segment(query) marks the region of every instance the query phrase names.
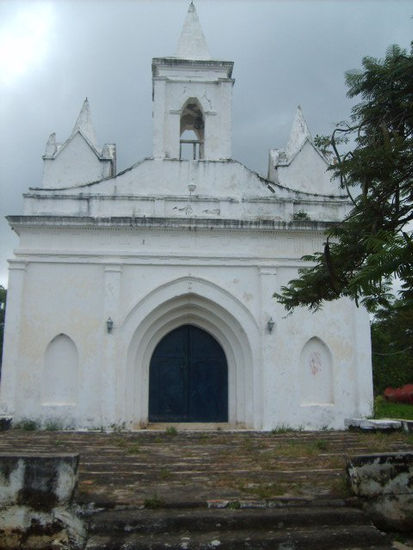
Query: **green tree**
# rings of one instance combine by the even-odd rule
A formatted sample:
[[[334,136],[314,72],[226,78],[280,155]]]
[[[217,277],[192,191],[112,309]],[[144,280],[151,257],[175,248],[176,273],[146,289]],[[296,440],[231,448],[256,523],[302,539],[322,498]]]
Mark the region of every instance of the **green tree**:
[[[346,81],[349,97],[358,97],[362,100],[352,108],[351,122],[338,124],[329,142],[335,154],[335,161],[330,168],[348,194],[352,207],[347,217],[327,231],[323,251],[303,258],[315,265],[300,270],[298,278],[293,280],[274,296],[289,310],[301,305],[316,311],[325,300],[330,301],[343,296],[351,297],[356,303],[363,302],[371,312],[382,306],[388,307],[391,300],[391,289],[396,275],[401,283],[400,299],[411,304],[413,280],[413,247],[412,234],[409,224],[413,219],[412,203],[413,199],[413,137],[413,46],[410,54],[393,44],[382,61],[367,56],[362,60],[363,70],[346,72]],[[318,145],[325,149],[327,144],[325,139],[318,137]],[[352,144],[351,150],[343,151],[348,143]]]
[[[0,368],[2,363],[3,341],[4,331],[5,313],[6,301],[7,291],[1,284],[0,287]]]
[[[380,394],[387,386],[399,387],[407,383],[413,383],[413,309],[404,301],[396,300],[386,307],[380,309],[376,314],[371,326],[373,361],[373,377],[375,394]]]

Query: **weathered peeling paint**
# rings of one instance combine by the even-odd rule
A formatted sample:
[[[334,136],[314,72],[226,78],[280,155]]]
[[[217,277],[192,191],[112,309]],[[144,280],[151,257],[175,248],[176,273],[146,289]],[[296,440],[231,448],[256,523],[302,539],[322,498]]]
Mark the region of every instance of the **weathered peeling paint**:
[[[8,550],[18,548],[23,543],[28,547],[44,549],[63,543],[65,548],[82,548],[85,537],[85,530],[82,523],[73,512],[71,505],[77,481],[79,456],[64,454],[57,455],[43,454],[4,454],[0,454],[0,547]]]

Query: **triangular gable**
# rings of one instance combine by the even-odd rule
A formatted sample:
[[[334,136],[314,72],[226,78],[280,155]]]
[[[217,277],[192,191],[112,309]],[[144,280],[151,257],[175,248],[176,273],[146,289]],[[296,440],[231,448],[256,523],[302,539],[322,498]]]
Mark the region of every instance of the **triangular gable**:
[[[96,148],[92,142],[86,137],[80,129],[77,129],[64,143],[57,147],[57,150],[53,158],[56,159],[60,154],[73,140],[77,134],[79,134],[87,144],[92,151],[99,160],[101,160],[101,154]]]

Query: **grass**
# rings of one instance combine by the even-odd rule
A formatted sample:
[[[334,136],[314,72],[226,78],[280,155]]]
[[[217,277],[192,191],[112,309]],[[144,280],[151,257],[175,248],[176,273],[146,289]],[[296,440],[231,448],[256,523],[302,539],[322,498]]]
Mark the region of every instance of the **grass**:
[[[401,442],[406,445],[413,445],[413,434],[394,431],[396,432],[384,433],[386,432],[360,434],[360,443],[369,450],[367,452],[377,452],[392,451],[400,447]]]
[[[162,468],[159,474],[160,478],[163,480],[167,480],[171,478],[172,476],[171,472],[166,468]]]
[[[40,429],[40,425],[37,421],[29,419],[24,419],[18,423],[14,426],[15,428],[24,430],[25,431],[36,431]]]
[[[274,435],[281,434],[285,434],[289,432],[293,431],[291,427],[287,425],[282,424],[278,426],[271,430],[271,433]]]
[[[110,425],[110,427],[115,433],[119,433],[125,430],[126,428],[126,423],[124,422],[120,424],[118,424],[114,423]]]
[[[144,507],[148,509],[157,509],[162,508],[165,504],[165,502],[156,494],[153,495],[153,496],[144,500]]]
[[[127,448],[127,454],[139,454],[141,450],[140,447],[141,446],[137,443],[135,443],[131,445]]]
[[[375,418],[393,418],[400,419],[413,420],[413,405],[400,403],[393,403],[385,400],[383,397],[380,396],[375,399],[374,413],[375,411]]]
[[[58,431],[63,429],[61,423],[60,423],[57,421],[47,421],[44,428],[47,431]]]
[[[266,483],[250,484],[247,486],[240,487],[240,490],[252,496],[257,497],[263,500],[272,498],[278,496],[284,495],[287,491],[287,485],[274,482],[276,483]]]
[[[282,443],[277,447],[276,452],[278,456],[285,457],[295,458],[311,456],[317,454],[319,450],[321,450],[317,444],[318,442],[315,443],[311,441],[308,442],[297,439],[292,439]],[[324,446],[323,444],[320,445]]]
[[[314,444],[317,449],[321,451],[324,451],[328,449],[328,442],[324,440],[321,439],[316,441],[315,442]]]
[[[171,436],[176,436],[178,433],[177,429],[173,426],[168,426],[165,431],[166,435]]]
[[[330,494],[343,497],[348,497],[352,496],[352,491],[350,487],[350,483],[345,475],[341,475],[335,480],[330,484]]]
[[[120,437],[116,437],[110,441],[120,449],[123,449],[125,453],[131,455],[136,454],[140,454],[141,450],[140,442],[129,438]]]
[[[243,440],[242,443],[243,448],[247,451],[253,451],[254,449],[254,443],[252,439],[248,437]]]
[[[113,439],[113,442],[117,447],[122,448],[127,448],[129,444],[127,440],[122,438],[115,438],[117,439]]]
[[[232,510],[236,510],[241,508],[241,505],[239,501],[237,500],[233,501],[232,501],[228,504],[227,508]]]

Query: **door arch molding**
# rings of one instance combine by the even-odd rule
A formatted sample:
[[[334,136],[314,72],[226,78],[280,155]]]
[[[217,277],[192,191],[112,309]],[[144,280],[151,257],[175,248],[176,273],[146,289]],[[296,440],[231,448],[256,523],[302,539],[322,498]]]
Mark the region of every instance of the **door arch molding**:
[[[154,349],[158,343],[167,333],[183,324],[192,324],[210,333],[222,347],[226,355],[228,366],[228,415],[230,423],[244,423],[249,426],[257,428],[261,426],[262,411],[261,388],[261,373],[258,367],[260,356],[259,347],[250,344],[259,342],[258,327],[254,318],[247,308],[227,291],[208,281],[191,277],[184,277],[166,284],[153,291],[130,311],[125,320],[123,331],[129,342],[126,368],[123,380],[119,380],[119,387],[124,389],[118,397],[120,419],[129,423],[145,423],[148,419],[149,365]]]

